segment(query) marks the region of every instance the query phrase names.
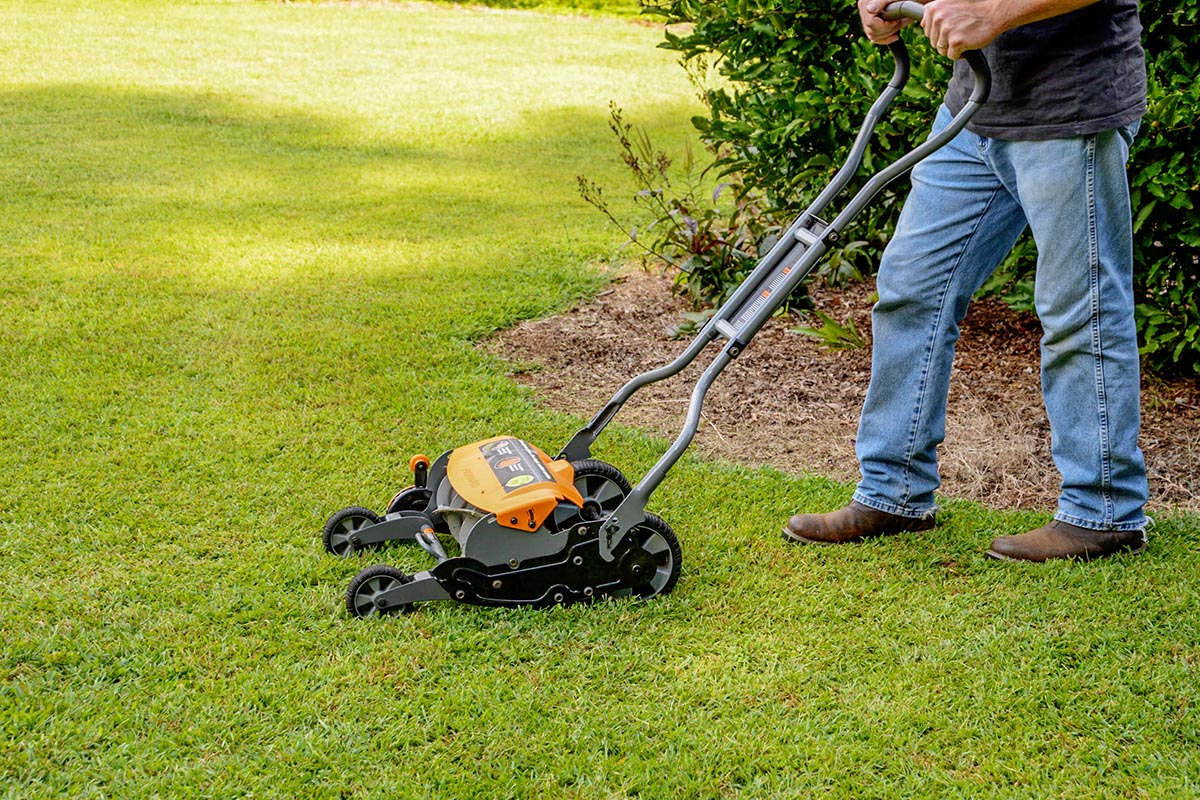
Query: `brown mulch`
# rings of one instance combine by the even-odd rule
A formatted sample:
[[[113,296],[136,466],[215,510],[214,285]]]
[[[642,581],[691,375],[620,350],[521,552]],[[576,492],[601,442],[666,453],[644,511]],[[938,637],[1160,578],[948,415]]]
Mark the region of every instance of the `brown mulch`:
[[[750,465],[769,465],[789,472],[821,474],[844,482],[858,479],[854,445],[858,418],[870,374],[870,349],[828,351],[815,338],[792,332],[793,327],[818,323],[794,317],[772,319],[716,382],[705,402],[702,425],[693,446],[706,454]],[[994,508],[1054,508],[1060,480],[1049,455],[1049,425],[1041,402],[1038,342],[1041,327],[1033,315],[1014,312],[996,300],[975,301],[962,327],[950,392],[945,443],[939,448],[943,496],[975,500]],[[671,361],[687,344],[670,338],[668,330],[689,307],[670,291],[669,280],[652,273],[631,270],[593,300],[559,316],[528,322],[500,334],[486,346],[514,365],[514,378],[533,389],[546,406],[590,418],[629,377]],[[1200,510],[1200,390],[1195,381],[1145,382],[1141,441],[1150,473],[1152,507]],[[716,350],[714,345],[680,376],[640,390],[616,418],[620,424],[639,426],[671,438],[678,434],[691,389]],[[818,307],[840,322],[850,318],[869,341],[872,282],[835,290],[814,285],[810,290]]]

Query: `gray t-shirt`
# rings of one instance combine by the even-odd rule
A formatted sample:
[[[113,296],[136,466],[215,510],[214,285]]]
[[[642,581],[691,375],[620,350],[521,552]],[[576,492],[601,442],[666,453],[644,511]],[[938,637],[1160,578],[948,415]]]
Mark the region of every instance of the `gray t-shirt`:
[[[1007,31],[983,50],[994,77],[989,97],[967,127],[979,135],[1005,140],[1043,140],[1086,135],[1123,126],[1143,116],[1146,106],[1146,75],[1137,0],[1103,0],[1067,14]],[[961,109],[972,91],[973,79],[965,61],[958,61],[944,101],[953,113]]]

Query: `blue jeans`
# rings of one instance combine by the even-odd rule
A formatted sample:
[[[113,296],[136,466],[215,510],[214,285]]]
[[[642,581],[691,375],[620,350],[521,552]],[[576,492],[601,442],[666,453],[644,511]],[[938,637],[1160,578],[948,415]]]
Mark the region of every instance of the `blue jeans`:
[[[1052,456],[1063,479],[1056,518],[1079,527],[1100,530],[1133,530],[1145,527],[1144,506],[1148,493],[1144,461],[1137,443],[1139,424],[1139,359],[1134,318],[1131,215],[1125,164],[1136,126],[1084,137],[1034,142],[992,140],[966,131],[912,170],[912,189],[878,271],[878,302],[873,309],[873,374],[861,418],[856,448],[862,476],[854,499],[872,508],[909,517],[929,516],[936,510],[934,492],[940,484],[936,449],[945,437],[946,403],[955,344],[971,298],[1029,225],[1039,252],[1034,303],[1044,331],[1041,343],[1043,399],[1051,427]],[[935,131],[949,123],[950,113],[943,107],[938,114]]]

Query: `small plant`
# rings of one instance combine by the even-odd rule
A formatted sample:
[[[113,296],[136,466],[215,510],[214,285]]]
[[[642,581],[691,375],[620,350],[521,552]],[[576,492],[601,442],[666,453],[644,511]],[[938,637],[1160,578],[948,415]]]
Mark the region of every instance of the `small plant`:
[[[600,186],[582,176],[578,178],[581,197],[615,224],[645,256],[664,264],[664,271],[675,270],[674,281],[676,291],[690,299],[694,309],[720,306],[755,265],[760,244],[768,241],[773,229],[759,203],[734,182],[725,182],[708,189],[707,168],[699,168],[691,144],[686,142],[681,163],[676,171],[671,157],[654,147],[645,130],[625,121],[621,108],[610,103],[610,128],[617,138],[622,160],[629,169],[637,188],[633,203],[651,220],[641,227],[623,222],[611,210]]]
[[[811,311],[822,323],[820,327],[811,327],[799,326],[792,329],[794,332],[813,337],[819,340],[822,347],[831,350],[853,350],[864,349],[867,345],[867,341],[857,328],[852,319],[848,318],[844,323],[839,323],[826,313],[819,310]]]
[[[682,339],[694,335],[708,323],[715,313],[715,309],[709,308],[683,313],[679,321],[667,328],[671,339]]]

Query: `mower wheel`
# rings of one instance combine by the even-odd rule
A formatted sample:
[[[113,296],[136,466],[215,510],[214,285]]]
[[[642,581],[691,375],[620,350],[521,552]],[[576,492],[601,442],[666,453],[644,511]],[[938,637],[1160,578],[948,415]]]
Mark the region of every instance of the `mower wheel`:
[[[561,504],[555,513],[555,520],[560,531],[583,522],[600,520],[609,516],[632,490],[631,484],[619,469],[605,462],[592,459],[571,462],[575,477],[573,483],[583,498],[583,506],[578,509],[568,503]]]
[[[654,573],[646,583],[633,589],[633,595],[641,599],[647,599],[670,592],[674,587],[680,574],[682,557],[680,542],[672,529],[662,518],[648,512],[644,521],[629,532],[635,546],[650,554],[655,564]]]
[[[370,509],[355,506],[342,509],[334,513],[325,524],[322,539],[326,551],[338,557],[348,557],[359,549],[354,542],[355,535],[358,531],[379,523],[381,518]]]
[[[388,605],[382,595],[400,585],[409,583],[413,580],[408,574],[388,565],[376,565],[360,571],[350,582],[346,595],[346,606],[349,613],[358,618],[409,613],[413,610],[413,603]]]

